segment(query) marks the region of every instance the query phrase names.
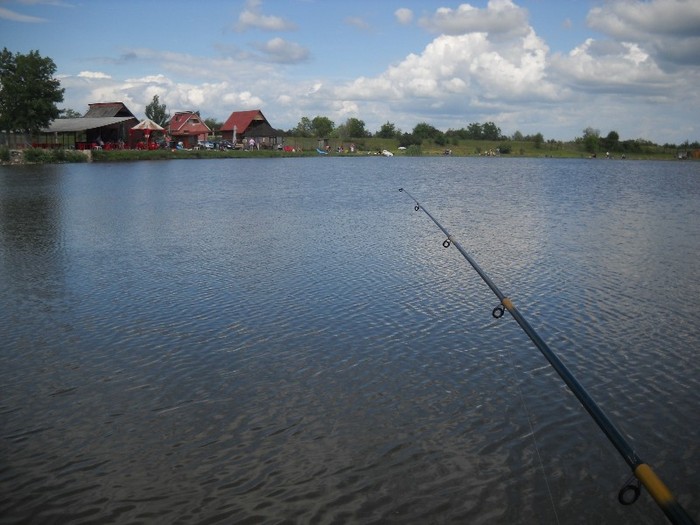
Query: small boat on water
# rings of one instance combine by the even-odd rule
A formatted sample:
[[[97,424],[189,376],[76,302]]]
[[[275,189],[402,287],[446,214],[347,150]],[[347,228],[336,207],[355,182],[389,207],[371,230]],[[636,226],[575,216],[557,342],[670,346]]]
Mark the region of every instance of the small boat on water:
[[[316,148],[316,151],[321,155],[327,155],[328,153],[328,152],[318,148]]]
[[[394,156],[393,153],[385,149],[381,152],[383,156],[388,157],[392,157]]]

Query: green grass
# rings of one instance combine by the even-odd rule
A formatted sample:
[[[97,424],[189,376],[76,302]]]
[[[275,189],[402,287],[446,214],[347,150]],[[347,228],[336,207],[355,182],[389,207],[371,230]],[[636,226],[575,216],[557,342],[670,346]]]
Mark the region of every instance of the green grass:
[[[494,152],[499,148],[510,151],[502,157],[553,158],[587,158],[591,155],[584,150],[582,145],[572,142],[543,143],[538,146],[533,142],[521,141],[504,141],[450,140],[444,146],[425,140],[420,146],[413,145],[404,150],[398,150],[398,141],[394,139],[370,138],[361,139],[329,139],[330,156],[359,156],[376,154],[386,149],[397,156],[443,156],[446,149],[451,150],[453,156],[476,156]],[[101,150],[92,152],[92,157],[95,162],[109,162],[151,160],[251,158],[272,158],[317,156],[318,139],[302,137],[285,137],[285,145],[295,148],[295,152],[286,152],[282,150],[257,150],[253,151],[235,150],[178,150],[162,149],[150,151],[144,150]],[[82,152],[63,150],[26,149],[24,153],[24,162],[37,163],[84,162],[88,159]],[[667,160],[676,159],[676,151],[653,145],[644,145],[639,151],[626,153],[626,159],[646,159]],[[1,161],[7,162],[5,151],[0,151]],[[350,143],[357,147],[354,153],[349,152]],[[613,152],[614,157],[620,158],[621,152]],[[606,152],[598,152],[598,158],[604,157]],[[344,153],[337,153],[342,145]]]

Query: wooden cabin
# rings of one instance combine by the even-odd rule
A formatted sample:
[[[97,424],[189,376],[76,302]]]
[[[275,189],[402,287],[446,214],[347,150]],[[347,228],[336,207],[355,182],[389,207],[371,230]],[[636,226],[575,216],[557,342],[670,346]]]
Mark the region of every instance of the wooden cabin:
[[[204,122],[198,113],[190,111],[176,112],[172,117],[167,127],[168,133],[173,141],[180,143],[186,148],[196,147],[200,141],[206,141],[212,131]]]
[[[244,111],[232,112],[221,128],[222,139],[242,143],[244,147],[248,147],[248,140],[253,139],[257,148],[272,149],[282,144],[283,138],[282,132],[273,128],[259,109]]]

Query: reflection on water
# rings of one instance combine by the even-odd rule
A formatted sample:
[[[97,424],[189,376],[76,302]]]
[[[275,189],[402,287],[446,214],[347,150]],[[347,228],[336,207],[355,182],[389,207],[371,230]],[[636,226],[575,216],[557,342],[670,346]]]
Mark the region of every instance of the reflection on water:
[[[0,170],[0,416],[0,523],[75,523],[381,523],[660,523],[664,517],[646,494],[633,507],[620,507],[615,496],[628,476],[628,468],[511,319],[490,317],[496,299],[455,250],[442,249],[442,235],[398,188],[407,187],[472,254],[570,368],[696,518],[700,513],[698,460],[700,392],[695,355],[700,317],[687,300],[700,292],[700,167],[691,163],[499,159],[317,158],[311,159],[229,160],[15,167]]]

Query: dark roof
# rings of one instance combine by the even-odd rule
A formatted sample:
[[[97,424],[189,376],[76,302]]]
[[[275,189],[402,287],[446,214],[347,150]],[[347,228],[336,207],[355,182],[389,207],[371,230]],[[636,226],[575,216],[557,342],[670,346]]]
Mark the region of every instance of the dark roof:
[[[117,124],[131,120],[138,121],[135,117],[128,117],[103,117],[99,118],[87,117],[60,119],[55,120],[46,128],[41,130],[45,133],[56,133],[77,132],[104,127]]]
[[[83,118],[119,117],[129,117],[136,118],[134,114],[121,102],[111,102],[109,103],[97,103],[89,104],[89,109]]]
[[[253,121],[247,129],[243,133],[239,133],[239,136],[250,137],[272,137],[281,136],[283,133],[271,127],[271,125],[266,121]]]
[[[235,126],[237,134],[244,135],[253,122],[268,122],[260,110],[249,110],[245,111],[232,112],[231,114],[221,128],[221,131],[233,131]]]

